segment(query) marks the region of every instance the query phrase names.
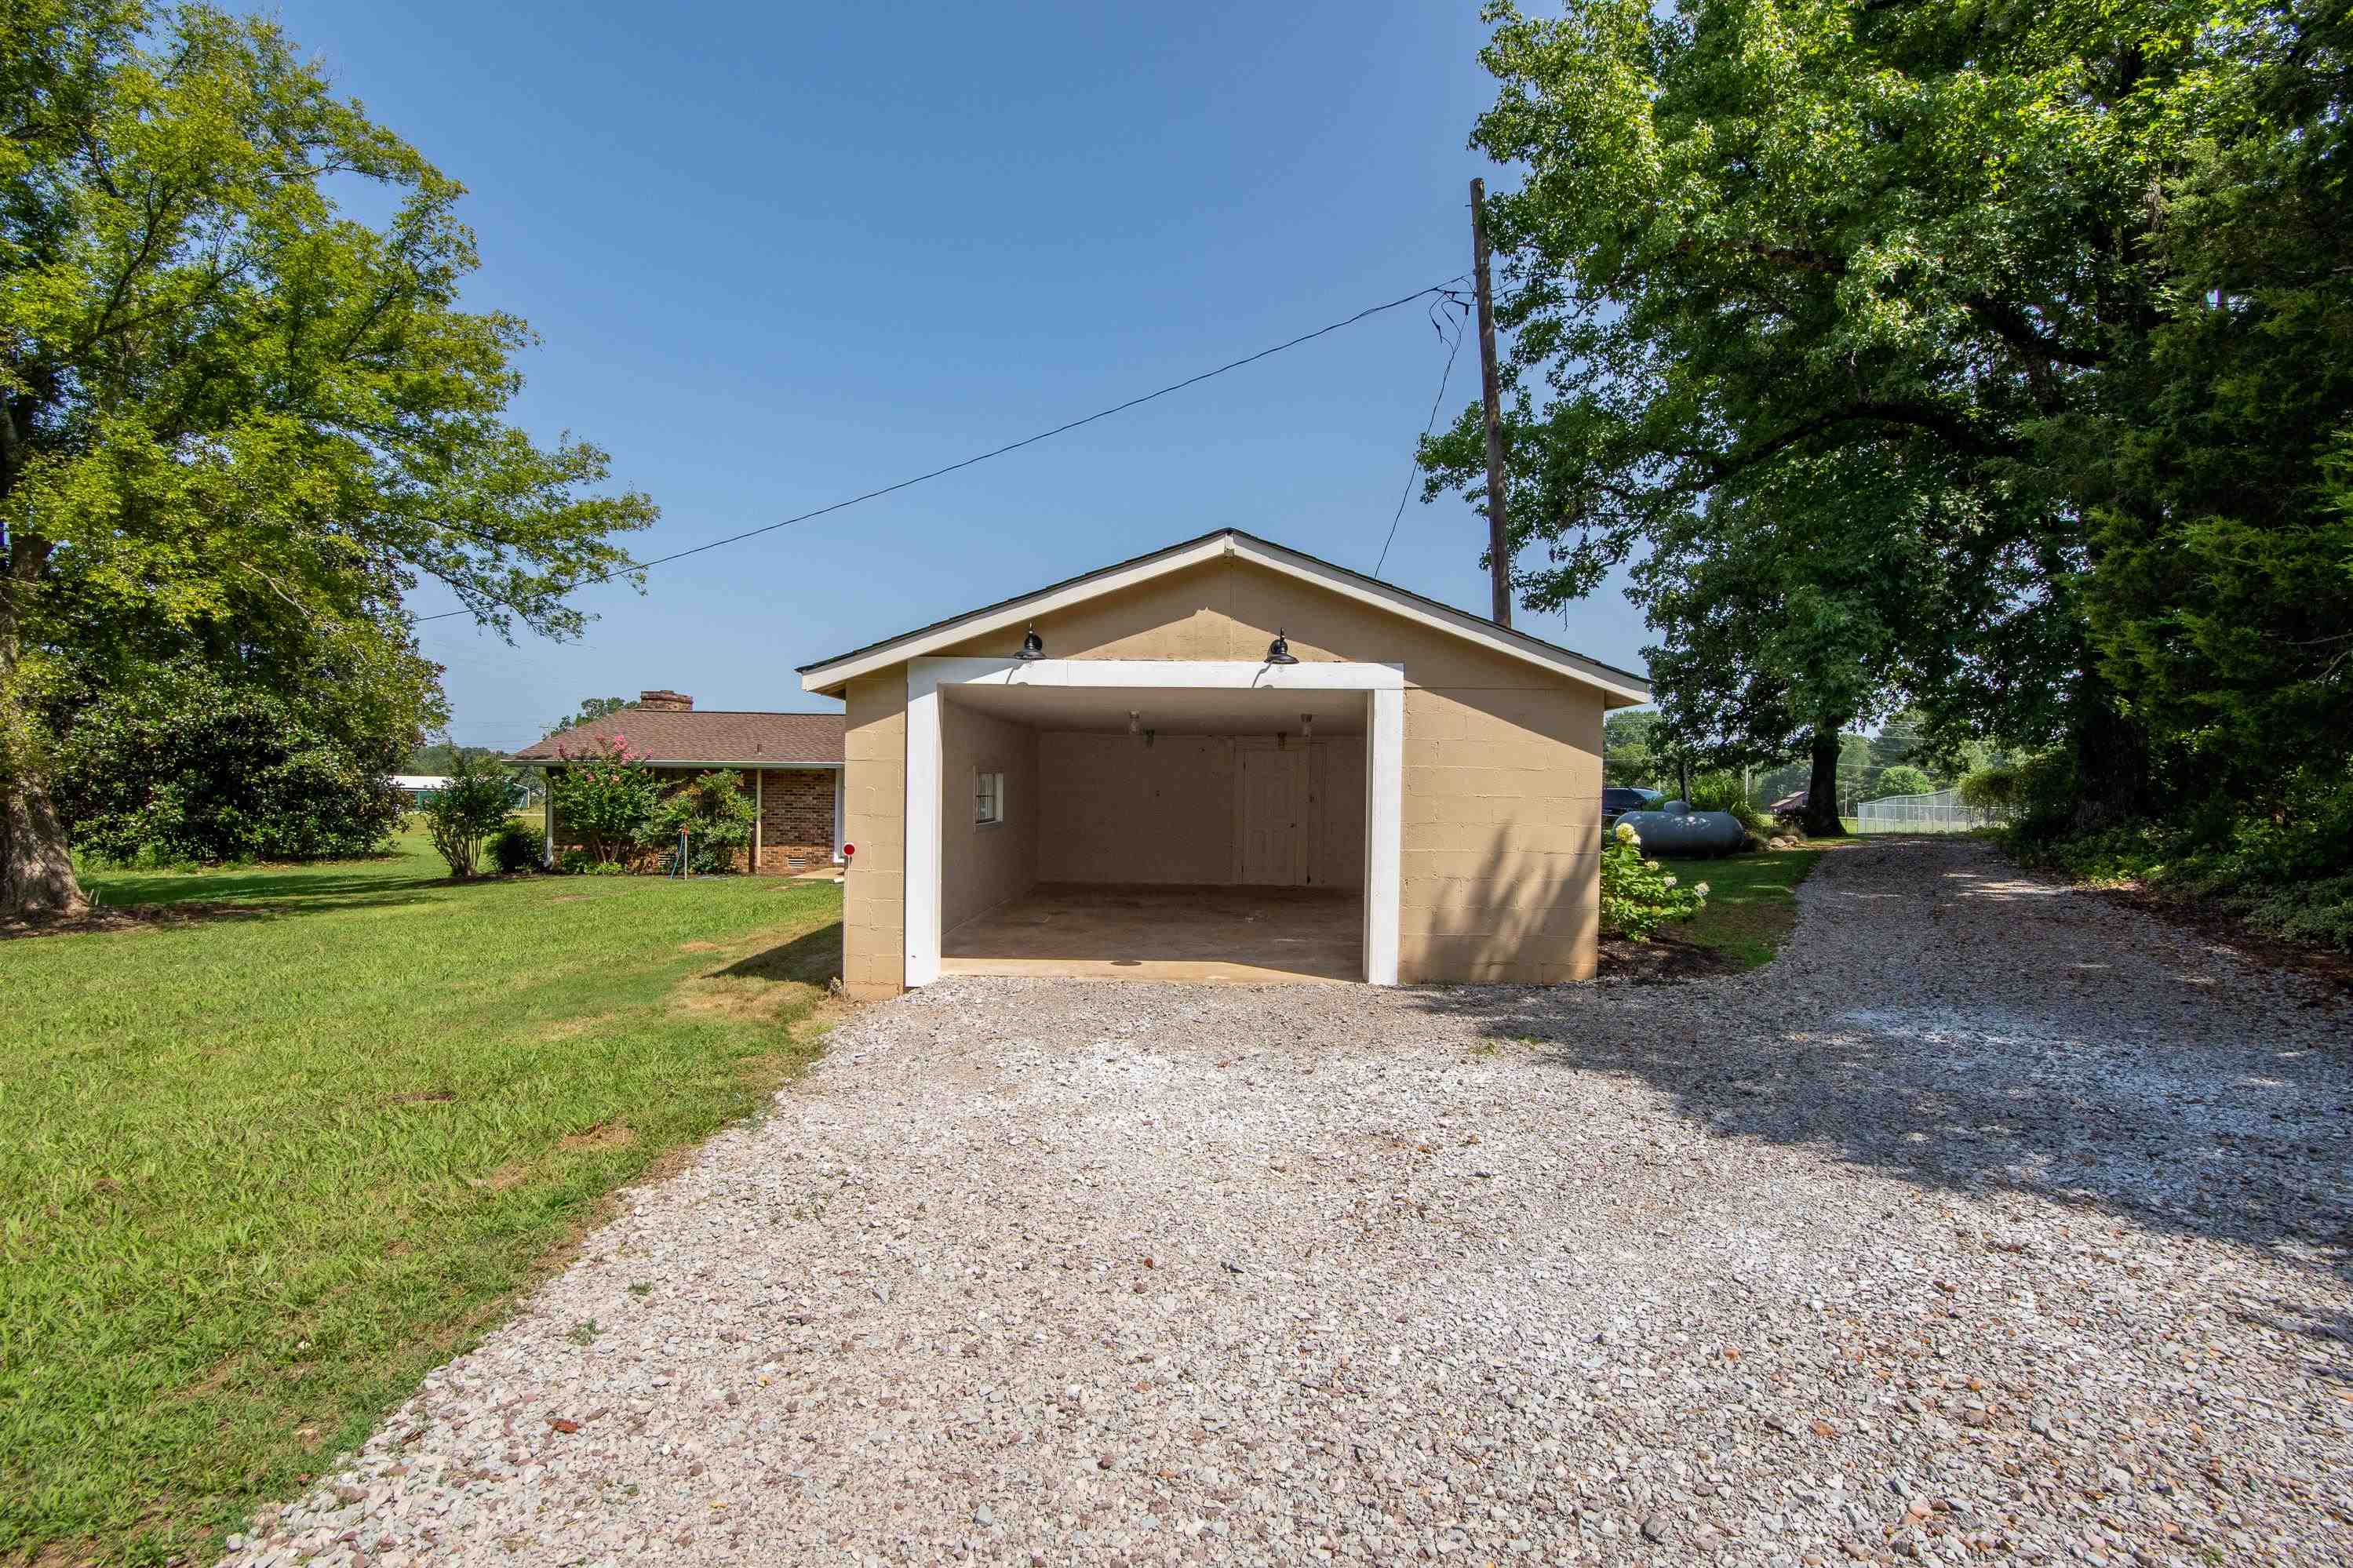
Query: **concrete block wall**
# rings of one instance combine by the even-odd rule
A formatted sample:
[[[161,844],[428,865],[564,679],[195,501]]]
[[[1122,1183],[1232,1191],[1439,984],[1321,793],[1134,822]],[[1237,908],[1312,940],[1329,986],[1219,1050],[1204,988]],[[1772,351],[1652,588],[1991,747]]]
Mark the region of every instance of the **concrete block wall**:
[[[905,670],[903,666],[850,682],[845,692],[848,773],[844,837],[857,849],[845,881],[844,987],[854,999],[871,1000],[896,995],[905,987],[904,828],[907,730]]]
[[[1589,979],[1596,961],[1602,695],[1599,689],[1245,561],[1226,560],[1083,602],[1036,620],[1050,658],[1260,660],[1279,626],[1297,658],[1401,664],[1406,677],[1399,977],[1404,983],[1464,981],[1542,983]],[[902,665],[849,683],[849,837],[860,849],[849,881],[847,983],[855,996],[890,996],[902,987],[906,670]],[[1008,658],[1020,641],[1017,629],[996,631],[940,651],[953,655]],[[1051,816],[1041,823],[1040,880],[1063,879],[1050,842],[1059,826]]]

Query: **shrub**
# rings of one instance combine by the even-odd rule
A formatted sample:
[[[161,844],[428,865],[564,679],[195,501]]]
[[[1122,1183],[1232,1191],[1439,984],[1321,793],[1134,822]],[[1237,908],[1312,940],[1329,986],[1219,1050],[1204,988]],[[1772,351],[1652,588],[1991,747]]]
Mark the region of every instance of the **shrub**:
[[[446,860],[454,878],[474,877],[484,843],[508,821],[512,785],[508,769],[491,758],[478,753],[456,758],[447,781],[423,806],[427,829],[436,850]]]
[[[539,865],[542,849],[541,835],[510,815],[490,839],[489,849],[496,868],[502,874],[513,874],[535,868]]]
[[[2189,809],[2170,819],[2126,822],[2094,832],[2072,832],[2055,808],[2073,773],[2045,758],[2026,768],[2020,816],[2001,836],[2017,858],[2091,882],[2137,880],[2158,891],[2210,900],[2243,916],[2253,930],[2283,938],[2353,950],[2353,780],[2327,766],[2300,768],[2283,776],[2266,809]]]
[[[1695,775],[1691,784],[1689,804],[1694,811],[1736,811],[1748,801],[1740,773],[1730,770],[1714,770]]]
[[[558,868],[562,873],[569,875],[622,875],[627,873],[628,867],[615,860],[598,860],[587,850],[575,846],[565,850],[559,858]]]
[[[1605,842],[1600,859],[1600,921],[1603,933],[1647,940],[1663,923],[1692,919],[1704,905],[1709,888],[1704,881],[1685,888],[1657,860],[1643,858],[1640,837],[1631,826],[1621,822]]]
[[[641,841],[652,847],[675,847],[681,830],[688,835],[689,870],[702,875],[737,871],[739,855],[751,845],[757,811],[756,804],[744,789],[740,774],[727,769],[690,777],[674,787],[657,805],[643,829]]]
[[[1963,776],[1957,787],[1961,804],[1970,809],[1995,817],[2006,817],[2014,813],[2021,801],[2023,782],[2021,769],[2011,764],[1986,764]]]
[[[587,860],[600,867],[616,866],[623,851],[640,839],[659,802],[659,782],[646,769],[642,754],[630,751],[625,735],[617,734],[578,754],[558,748],[562,766],[549,772],[548,787],[560,828],[584,841]],[[563,864],[570,869],[573,858],[567,854]]]
[[[1692,785],[1690,804],[1694,811],[1713,811],[1729,813],[1750,833],[1764,837],[1776,830],[1773,817],[1752,802],[1739,773],[1729,770],[1715,770],[1695,777]]]

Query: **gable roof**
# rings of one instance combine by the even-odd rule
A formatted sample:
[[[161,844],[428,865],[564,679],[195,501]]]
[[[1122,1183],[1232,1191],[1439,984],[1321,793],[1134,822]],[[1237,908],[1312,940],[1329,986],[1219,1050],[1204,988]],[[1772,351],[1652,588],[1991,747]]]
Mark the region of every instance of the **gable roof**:
[[[557,762],[559,746],[575,752],[617,735],[626,737],[630,748],[658,765],[789,766],[798,764],[839,765],[844,762],[844,715],[709,710],[627,710],[555,733],[511,755],[509,762]]]
[[[1599,688],[1621,706],[1651,700],[1649,679],[1447,605],[1439,601],[1229,527],[971,611],[798,668],[806,691],[834,691],[849,679],[1056,609],[1223,557],[1235,557],[1369,604]]]

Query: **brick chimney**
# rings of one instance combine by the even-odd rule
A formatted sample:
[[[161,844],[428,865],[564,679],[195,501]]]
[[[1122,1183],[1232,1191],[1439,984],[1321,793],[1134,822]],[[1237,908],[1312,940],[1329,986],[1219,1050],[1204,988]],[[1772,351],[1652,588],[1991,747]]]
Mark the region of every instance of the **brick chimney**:
[[[667,689],[641,690],[638,705],[640,710],[649,711],[674,712],[691,711],[693,703],[692,697]]]

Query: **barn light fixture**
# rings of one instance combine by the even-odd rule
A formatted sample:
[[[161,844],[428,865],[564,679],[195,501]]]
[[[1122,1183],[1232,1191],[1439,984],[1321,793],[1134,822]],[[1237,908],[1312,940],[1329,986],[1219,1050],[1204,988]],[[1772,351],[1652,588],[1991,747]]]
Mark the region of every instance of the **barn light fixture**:
[[[1303,741],[1312,741],[1314,717],[1312,713],[1301,713],[1302,727],[1301,733]]]
[[[1291,654],[1283,629],[1279,627],[1277,636],[1271,644],[1265,662],[1271,665],[1295,665],[1300,661]]]
[[[1032,622],[1026,631],[1021,647],[1016,657],[1022,661],[1032,661],[1044,658],[1044,646]]]
[[[1140,734],[1142,731],[1140,710],[1128,710],[1128,731],[1132,736]]]

